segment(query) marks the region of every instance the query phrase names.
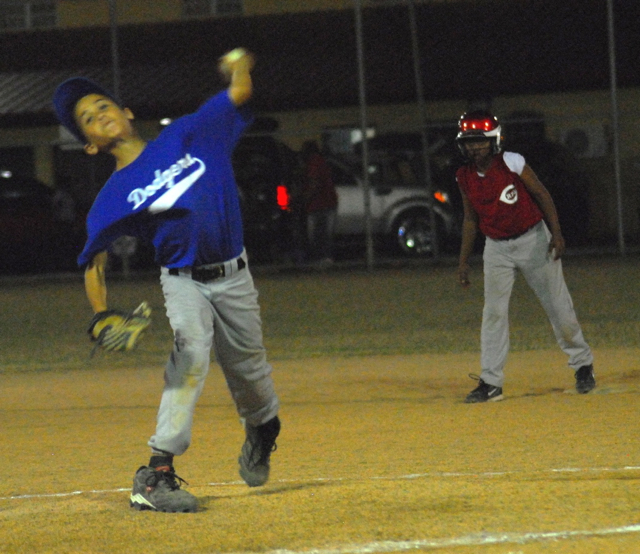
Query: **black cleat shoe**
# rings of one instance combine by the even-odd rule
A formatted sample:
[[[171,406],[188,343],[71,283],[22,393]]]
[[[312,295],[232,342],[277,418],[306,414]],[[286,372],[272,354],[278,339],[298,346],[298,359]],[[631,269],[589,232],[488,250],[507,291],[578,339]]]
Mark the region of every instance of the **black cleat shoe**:
[[[493,402],[503,400],[502,388],[487,384],[480,378],[476,375],[470,374],[471,378],[479,381],[479,385],[466,396],[464,403],[472,403]]]
[[[138,469],[134,478],[133,487],[130,499],[130,506],[137,510],[149,510],[161,512],[197,512],[197,498],[189,492],[180,489],[180,483],[186,482],[175,474],[173,467],[154,468],[143,466]]]
[[[576,380],[576,391],[581,394],[585,394],[589,392],[595,388],[596,384],[593,367],[592,363],[589,365],[583,366],[578,369],[575,374]]]
[[[239,463],[240,466],[239,473],[242,478],[250,487],[254,487],[264,485],[267,481],[269,477],[270,463],[270,456],[272,452],[276,450],[277,446],[275,442],[280,430],[281,426],[279,418],[276,416],[266,423],[256,427],[250,425],[245,422],[245,427],[246,439],[242,447]]]

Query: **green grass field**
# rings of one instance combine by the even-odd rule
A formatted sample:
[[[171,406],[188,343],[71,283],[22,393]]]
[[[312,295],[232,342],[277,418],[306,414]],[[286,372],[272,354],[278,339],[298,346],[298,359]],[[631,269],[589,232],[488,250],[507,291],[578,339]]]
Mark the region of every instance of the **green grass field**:
[[[483,296],[481,261],[477,259],[472,274],[472,287],[465,291],[457,285],[455,266],[420,266],[386,269],[337,268],[327,273],[255,271],[255,279],[260,295],[265,341],[271,360],[334,355],[346,356],[361,355],[466,352],[478,350]],[[3,330],[0,338],[3,360],[0,371],[43,370],[77,366],[78,356],[93,365],[128,363],[125,357],[103,359],[100,354],[89,361],[90,344],[86,337],[86,327],[92,315],[84,294],[81,276],[63,282],[29,278],[6,280],[0,287],[0,324]],[[640,344],[640,264],[637,256],[617,257],[569,258],[564,260],[565,276],[586,338],[593,348],[633,347]],[[131,308],[146,298],[154,308],[154,323],[137,354],[141,364],[155,362],[158,350],[168,352],[172,337],[164,312],[163,300],[157,276],[151,275],[124,280],[114,273],[108,280],[111,307]],[[555,341],[549,324],[537,300],[522,278],[518,278],[511,301],[511,350],[516,351],[554,348]]]

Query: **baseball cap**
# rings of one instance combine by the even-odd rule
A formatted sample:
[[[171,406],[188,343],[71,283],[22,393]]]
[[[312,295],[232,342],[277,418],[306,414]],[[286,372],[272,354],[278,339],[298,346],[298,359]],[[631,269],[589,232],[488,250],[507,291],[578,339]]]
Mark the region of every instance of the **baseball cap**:
[[[74,114],[74,110],[77,103],[80,99],[90,94],[98,94],[109,98],[119,103],[114,95],[90,79],[82,77],[73,77],[61,83],[56,89],[53,96],[53,105],[57,116],[61,124],[65,127],[82,143],[86,143],[86,140],[76,122]]]

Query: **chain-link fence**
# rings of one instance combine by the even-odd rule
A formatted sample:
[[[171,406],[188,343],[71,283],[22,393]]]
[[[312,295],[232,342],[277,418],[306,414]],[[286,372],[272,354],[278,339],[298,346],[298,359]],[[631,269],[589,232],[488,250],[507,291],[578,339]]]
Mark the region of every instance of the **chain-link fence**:
[[[437,191],[445,191],[450,199],[454,220],[461,215],[453,174],[460,162],[453,142],[456,119],[467,109],[480,107],[492,110],[503,122],[506,148],[523,153],[555,198],[569,247],[598,246],[614,251],[622,251],[638,244],[638,201],[635,184],[639,146],[638,73],[634,56],[640,53],[637,31],[638,7],[627,2],[602,2],[523,1],[519,2],[452,2],[436,3],[386,2],[353,11],[301,18],[278,53],[267,48],[279,41],[264,28],[265,60],[280,60],[261,76],[279,90],[281,68],[299,77],[299,86],[280,96],[272,95],[262,106],[280,122],[278,137],[296,149],[308,138],[320,139],[329,155],[362,160],[362,136],[366,129],[377,138],[367,141],[374,156],[394,150],[410,151],[419,167],[426,136],[428,161],[417,180]],[[445,228],[445,253],[455,246],[457,226]],[[400,219],[385,228],[399,242]],[[375,165],[361,175],[363,182],[371,172],[384,171]],[[370,191],[376,199],[378,182]],[[364,254],[367,242],[362,241],[360,254]],[[304,50],[296,49],[305,36]],[[283,32],[274,25],[272,34]]]
[[[454,144],[455,124],[461,113],[476,106],[491,109],[502,121],[506,148],[521,152],[539,174],[556,201],[569,247],[598,243],[613,252],[637,244],[640,231],[635,181],[640,157],[640,71],[640,4],[629,0],[506,0],[415,2],[409,0],[354,2],[351,9],[179,22],[160,25],[120,25],[110,29],[82,29],[40,34],[5,43],[4,70],[23,75],[25,69],[40,77],[32,91],[50,90],[64,75],[83,74],[116,84],[123,101],[133,109],[149,138],[158,133],[160,116],[175,117],[195,109],[215,89],[224,86],[216,72],[217,56],[240,43],[256,53],[254,106],[264,126],[253,130],[278,146],[266,146],[279,169],[271,174],[273,206],[260,217],[291,219],[300,178],[300,151],[304,142],[315,139],[334,162],[333,168],[347,196],[338,208],[340,237],[351,245],[344,254],[364,258],[371,245],[354,222],[355,200],[366,210],[382,210],[384,218],[365,221],[364,230],[372,230],[375,256],[406,255],[407,249],[425,256],[456,251],[458,242],[460,207],[453,174],[460,161]],[[60,178],[83,182],[84,174],[69,176],[69,172],[90,172],[99,182],[103,167],[87,168],[71,159],[79,153],[56,149],[55,167]],[[274,226],[271,243],[283,245],[270,261],[297,258],[285,250],[297,241],[289,223]],[[406,185],[419,190],[408,220],[394,204],[395,193]],[[432,209],[425,217],[426,196],[441,212],[434,226]],[[283,208],[282,183],[294,200],[288,210]],[[429,245],[432,230],[440,231],[437,243]],[[23,105],[29,97],[27,86],[20,95]],[[411,237],[401,224],[413,224]],[[113,56],[113,40],[117,40],[117,56]],[[117,59],[117,67],[109,66],[109,59]],[[10,109],[7,93],[2,105]]]

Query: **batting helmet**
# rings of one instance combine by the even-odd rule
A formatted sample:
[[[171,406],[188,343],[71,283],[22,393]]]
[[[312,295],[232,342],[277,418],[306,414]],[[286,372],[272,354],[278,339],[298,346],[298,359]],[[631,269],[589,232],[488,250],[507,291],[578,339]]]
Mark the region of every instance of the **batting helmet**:
[[[493,154],[501,152],[501,127],[497,118],[487,111],[481,110],[464,113],[459,119],[458,124],[459,131],[456,137],[456,142],[463,155],[467,155],[464,149],[463,141],[475,141],[487,139],[491,142]]]

